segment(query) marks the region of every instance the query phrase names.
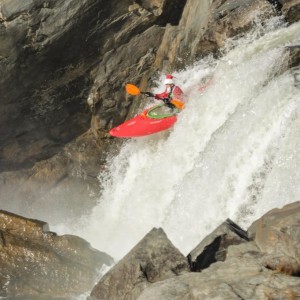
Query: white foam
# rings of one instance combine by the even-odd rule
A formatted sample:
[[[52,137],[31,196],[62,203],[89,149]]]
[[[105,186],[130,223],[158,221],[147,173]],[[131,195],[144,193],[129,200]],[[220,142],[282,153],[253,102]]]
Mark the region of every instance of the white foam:
[[[268,210],[300,199],[299,183],[300,179],[300,147],[299,120],[300,92],[290,71],[278,75],[284,59],[284,45],[298,43],[300,39],[300,23],[287,28],[276,19],[269,23],[263,35],[261,27],[244,38],[236,41],[230,41],[226,54],[219,60],[208,58],[183,71],[174,74],[178,82],[189,96],[189,100],[177,123],[170,133],[162,133],[148,137],[130,140],[123,146],[119,155],[111,161],[108,176],[102,179],[105,188],[102,196],[92,214],[83,218],[86,225],[76,232],[91,242],[93,246],[112,255],[117,259],[123,256],[153,227],[163,227],[171,240],[185,255],[212,230],[228,217],[245,227]],[[213,82],[203,94],[194,87],[199,87],[204,77],[213,74]]]

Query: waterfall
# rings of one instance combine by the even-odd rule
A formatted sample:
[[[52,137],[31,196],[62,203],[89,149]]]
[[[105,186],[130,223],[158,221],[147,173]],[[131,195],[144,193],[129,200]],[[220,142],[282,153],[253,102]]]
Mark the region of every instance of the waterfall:
[[[109,160],[107,173],[98,175],[104,188],[101,198],[90,215],[85,215],[75,233],[87,239],[95,247],[119,259],[123,256],[149,231],[154,227],[162,227],[170,239],[184,254],[188,254],[205,236],[226,219],[230,218],[246,229],[251,223],[269,210],[300,199],[300,68],[285,70],[288,45],[300,45],[300,22],[288,27],[275,17],[263,26],[259,25],[251,32],[242,38],[229,40],[223,50],[223,55],[218,59],[207,57],[197,62],[185,70],[174,73],[175,79],[188,96],[186,107],[180,114],[177,122],[171,130],[150,136],[126,140],[119,154]],[[198,90],[208,76],[213,79],[204,91]],[[153,91],[162,91],[161,85]]]

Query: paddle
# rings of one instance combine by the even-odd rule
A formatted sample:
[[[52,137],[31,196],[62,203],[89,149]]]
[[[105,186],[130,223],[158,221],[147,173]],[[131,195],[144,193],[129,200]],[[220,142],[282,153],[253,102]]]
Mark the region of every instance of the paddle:
[[[126,86],[125,87],[128,94],[136,96],[137,95],[141,94],[145,94],[147,92],[142,92],[138,87],[132,84],[126,84]],[[176,108],[181,109],[185,108],[184,107],[184,103],[182,101],[174,99],[173,99],[169,102],[172,103]]]

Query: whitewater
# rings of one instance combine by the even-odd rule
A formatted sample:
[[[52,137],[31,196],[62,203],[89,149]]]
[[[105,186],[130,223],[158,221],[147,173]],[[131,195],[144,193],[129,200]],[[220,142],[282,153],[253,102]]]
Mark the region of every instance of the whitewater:
[[[111,255],[118,260],[128,253],[153,227],[162,227],[171,241],[183,254],[187,254],[208,234],[224,221],[229,218],[245,229],[255,220],[271,209],[300,200],[300,71],[299,66],[286,71],[284,67],[287,61],[287,47],[300,44],[300,22],[288,27],[280,18],[274,18],[263,26],[258,23],[255,29],[246,36],[229,40],[223,49],[221,58],[206,57],[184,70],[173,73],[177,83],[186,93],[189,99],[184,110],[180,114],[177,122],[171,130],[143,138],[129,139],[125,141],[118,155],[109,158],[107,172],[98,175],[103,191],[98,203],[91,212],[83,216],[71,232],[88,240],[94,247]],[[162,91],[163,72],[154,92]],[[208,78],[212,79],[204,91],[198,90]],[[154,105],[154,101],[146,105]]]

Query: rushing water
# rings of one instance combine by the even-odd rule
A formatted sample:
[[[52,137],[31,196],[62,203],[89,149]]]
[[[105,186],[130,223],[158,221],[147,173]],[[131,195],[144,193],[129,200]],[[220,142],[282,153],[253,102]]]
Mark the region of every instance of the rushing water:
[[[221,59],[205,58],[186,70],[174,74],[178,83],[188,95],[189,100],[172,130],[147,137],[127,140],[118,155],[110,160],[107,175],[99,174],[104,188],[103,194],[91,215],[83,216],[81,227],[75,233],[89,240],[93,246],[112,255],[117,259],[123,256],[149,231],[154,227],[162,227],[172,242],[185,254],[192,250],[206,235],[228,217],[246,229],[253,221],[269,210],[300,199],[300,69],[295,68],[283,72],[287,57],[286,46],[300,44],[300,22],[288,27],[275,18],[264,27],[259,26],[245,38],[228,41]],[[204,92],[198,91],[202,81],[208,76],[212,76],[213,80]]]

